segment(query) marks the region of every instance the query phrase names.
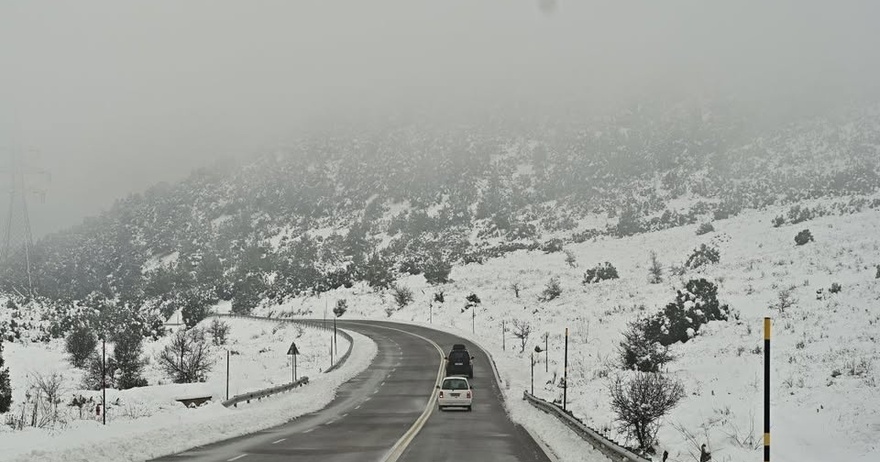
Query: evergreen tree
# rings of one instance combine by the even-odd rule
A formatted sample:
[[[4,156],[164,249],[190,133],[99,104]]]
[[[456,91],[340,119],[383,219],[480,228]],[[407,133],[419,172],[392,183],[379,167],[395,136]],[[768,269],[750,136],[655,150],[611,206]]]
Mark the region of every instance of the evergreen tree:
[[[0,414],[10,410],[12,399],[11,392],[11,388],[8,368],[4,368],[3,349],[3,342],[0,338]]]
[[[84,325],[81,325],[72,330],[66,339],[66,350],[70,355],[70,361],[73,366],[79,368],[85,367],[89,356],[93,354],[97,345],[97,338],[92,329]]]
[[[120,389],[125,389],[146,386],[148,382],[141,376],[144,363],[141,358],[142,350],[142,342],[143,338],[139,329],[135,328],[127,328],[118,333],[115,337],[115,344],[113,353],[113,357],[116,368],[115,381],[116,386]]]

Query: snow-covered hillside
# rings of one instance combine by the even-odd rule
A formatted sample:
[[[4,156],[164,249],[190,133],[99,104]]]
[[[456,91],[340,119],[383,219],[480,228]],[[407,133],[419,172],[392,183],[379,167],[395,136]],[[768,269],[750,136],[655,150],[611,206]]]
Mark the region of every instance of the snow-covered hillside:
[[[880,280],[876,266],[880,263],[880,212],[873,210],[838,216],[826,216],[806,222],[774,228],[770,221],[786,210],[773,208],[714,222],[715,231],[697,237],[694,225],[624,238],[607,238],[564,246],[576,259],[577,268],[566,263],[566,253],[515,252],[498,259],[453,268],[451,283],[433,288],[419,275],[397,281],[414,292],[414,303],[395,311],[393,297],[358,286],[268,309],[321,312],[327,297],[347,299],[351,308],[346,317],[368,317],[415,322],[471,336],[492,351],[507,385],[508,401],[518,400],[529,385],[529,355],[549,332],[549,372],[545,373],[543,354],[536,355],[536,394],[549,400],[561,398],[563,329],[570,328],[569,408],[592,425],[618,440],[608,389],[609,379],[622,372],[617,349],[628,322],[658,310],[672,301],[688,279],[705,278],[717,284],[719,301],[731,305],[732,319],[705,324],[690,342],[672,345],[676,359],[665,367],[685,385],[686,397],[665,419],[658,436],[660,452],[668,449],[671,460],[692,460],[701,443],[707,443],[717,461],[745,461],[759,458],[763,429],[763,316],[773,318],[771,415],[774,460],[797,462],[816,460],[876,461],[880,455],[880,390],[877,377],[880,370]],[[704,243],[719,248],[721,262],[674,277],[669,267],[682,265],[695,248]],[[620,279],[582,285],[584,270],[608,260],[618,269]],[[510,331],[502,342],[502,320],[509,328],[514,319],[526,321],[534,328],[523,353]],[[655,251],[665,267],[662,284],[648,283],[649,252]],[[545,303],[537,300],[547,281],[557,277],[564,292],[556,299]],[[788,290],[794,303],[782,313],[776,307],[780,292]],[[795,245],[794,235],[808,228],[816,240],[805,245]],[[482,302],[475,308],[465,309],[466,297],[474,292]],[[829,293],[833,283],[841,286],[839,293]],[[511,287],[515,283],[521,287],[518,299]],[[434,295],[442,291],[444,303],[435,301]]]

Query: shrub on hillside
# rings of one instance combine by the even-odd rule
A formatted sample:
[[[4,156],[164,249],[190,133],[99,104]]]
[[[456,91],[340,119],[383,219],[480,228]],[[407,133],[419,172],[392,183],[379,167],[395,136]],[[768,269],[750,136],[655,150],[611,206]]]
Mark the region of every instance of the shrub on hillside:
[[[657,284],[662,282],[663,268],[662,264],[659,260],[655,251],[651,251],[650,255],[649,278],[649,282],[652,284]]]
[[[552,239],[544,243],[541,248],[544,253],[552,253],[559,252],[563,250],[563,243],[561,239],[555,238],[557,239]]]
[[[208,327],[208,331],[211,335],[212,339],[212,343],[216,346],[221,346],[226,344],[228,335],[230,328],[228,324],[218,319],[214,319]]]
[[[624,339],[619,346],[619,352],[622,365],[625,369],[635,370],[645,372],[658,372],[661,366],[674,359],[669,350],[668,346],[661,345],[657,339],[650,339],[646,335],[651,318],[640,318],[635,321],[629,323],[627,330],[623,333]]]
[[[685,395],[684,388],[680,381],[658,373],[638,372],[627,381],[619,374],[609,385],[609,391],[612,399],[611,406],[616,415],[615,419],[621,432],[637,441],[640,449],[646,451],[650,449],[654,444],[661,420],[668,412],[674,408]]]
[[[141,358],[143,337],[137,328],[126,328],[119,332],[114,339],[115,343],[113,351],[113,358],[117,368],[117,373],[115,382],[117,387],[122,390],[138,387],[142,387],[147,385],[146,379],[142,377],[142,373],[144,362]]]
[[[395,302],[399,309],[402,309],[414,300],[414,296],[412,291],[408,288],[404,286],[395,284],[391,288],[393,297]]]
[[[695,249],[693,253],[689,257],[685,263],[685,268],[695,269],[710,264],[714,264],[720,262],[720,251],[716,248],[707,246],[706,244],[701,244],[699,248]]]
[[[813,241],[813,237],[811,233],[808,229],[804,229],[797,234],[794,239],[797,246],[801,246]]]
[[[195,290],[191,290],[183,294],[181,298],[181,315],[187,328],[191,328],[206,318],[210,311],[210,306],[209,301]],[[240,309],[242,300],[239,300],[239,307]],[[250,312],[251,308],[246,311]]]
[[[558,278],[554,277],[549,280],[544,289],[539,297],[539,301],[547,302],[559,297],[562,293],[562,289],[560,284]]]
[[[333,313],[337,318],[342,316],[348,309],[347,299],[338,299],[333,309]]]
[[[434,301],[440,303],[444,303],[445,299],[445,295],[443,291],[439,291],[439,292],[434,293],[433,298]]]
[[[617,270],[610,262],[605,262],[604,264],[600,264],[592,268],[587,270],[584,274],[582,282],[584,284],[590,284],[597,283],[604,280],[618,279],[619,277]]]
[[[388,288],[392,285],[394,278],[392,264],[389,260],[374,252],[366,263],[361,272],[361,279],[367,282],[370,287],[374,289],[383,289]]]
[[[424,265],[424,276],[427,282],[433,285],[449,283],[449,277],[452,267],[450,263],[441,257],[433,257]]]
[[[711,222],[701,223],[696,231],[696,235],[703,235],[715,231],[714,227]]]
[[[841,284],[835,282],[834,284],[833,282],[829,290],[830,293],[835,294],[841,292],[842,288]]]
[[[466,298],[466,303],[464,309],[466,310],[476,306],[480,304],[482,300],[474,293],[470,293]]]
[[[4,367],[3,350],[3,341],[0,339],[0,414],[7,412],[11,406],[12,399],[11,387],[8,368]]]
[[[97,345],[97,338],[91,328],[81,325],[73,329],[68,335],[65,342],[65,348],[70,357],[70,363],[75,367],[82,368],[86,366],[88,358],[93,354]]]
[[[91,355],[87,361],[85,373],[83,376],[83,387],[92,390],[101,390],[102,374],[107,388],[115,388],[115,380],[117,368],[115,360],[110,354],[103,359],[102,351],[96,351]]]
[[[876,270],[875,279],[880,279],[880,265],[876,265]]]
[[[158,361],[160,366],[175,383],[185,383],[204,382],[213,365],[210,356],[210,349],[203,330],[198,328],[187,330],[180,330],[172,336],[170,342],[160,354]]]
[[[677,342],[686,342],[696,334],[702,325],[710,321],[721,320],[728,320],[730,311],[729,306],[720,304],[717,298],[717,287],[705,279],[689,280],[684,291],[677,291],[676,300],[670,303],[661,311],[641,322],[635,324],[630,328],[638,330],[634,335],[645,338],[649,345],[656,342],[663,346],[671,345]]]
[[[627,207],[621,214],[614,230],[619,237],[624,237],[633,235],[644,231],[644,226],[640,221],[635,211]]]
[[[788,218],[789,222],[793,224],[797,224],[814,218],[814,213],[807,207],[801,207],[798,205],[794,205],[788,212]]]
[[[771,222],[774,228],[782,227],[785,223],[785,219],[784,217],[780,215],[781,216],[776,216]]]
[[[566,256],[565,261],[571,268],[576,268],[577,266],[577,261],[576,257],[573,252],[569,250],[565,250],[564,252]]]

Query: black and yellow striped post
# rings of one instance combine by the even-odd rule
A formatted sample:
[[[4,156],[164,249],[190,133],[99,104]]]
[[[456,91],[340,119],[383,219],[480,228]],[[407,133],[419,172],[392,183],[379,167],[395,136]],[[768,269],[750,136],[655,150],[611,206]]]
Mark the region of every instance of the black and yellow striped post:
[[[769,317],[765,317],[764,320],[764,462],[770,462],[770,347],[771,321]]]
[[[568,365],[568,344],[569,330],[567,327],[565,330],[565,338],[564,361],[564,372],[563,403],[563,411],[567,410],[567,393],[568,383],[567,379]]]

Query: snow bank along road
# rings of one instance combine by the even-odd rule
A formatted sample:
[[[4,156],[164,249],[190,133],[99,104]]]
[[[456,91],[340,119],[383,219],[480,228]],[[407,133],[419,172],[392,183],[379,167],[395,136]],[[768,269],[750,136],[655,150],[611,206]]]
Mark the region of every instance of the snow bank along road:
[[[503,406],[501,394],[485,352],[454,335],[422,327],[375,321],[340,322],[340,327],[362,333],[376,342],[379,351],[372,365],[362,373],[340,387],[334,401],[320,411],[302,416],[286,424],[249,435],[220,442],[156,460],[165,461],[238,461],[246,462],[291,460],[302,461],[446,461],[546,461],[550,460],[526,431],[509,420]],[[475,396],[473,412],[436,410],[435,386],[442,371],[442,351],[447,352],[454,343],[468,343],[475,358]]]

